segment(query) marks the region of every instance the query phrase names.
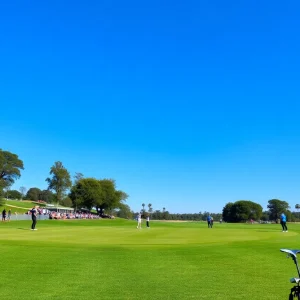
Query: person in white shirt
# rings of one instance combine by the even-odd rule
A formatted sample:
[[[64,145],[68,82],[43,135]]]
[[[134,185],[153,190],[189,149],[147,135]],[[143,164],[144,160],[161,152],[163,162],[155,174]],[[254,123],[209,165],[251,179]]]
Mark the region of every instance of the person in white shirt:
[[[146,222],[147,228],[150,228],[150,222],[149,224],[150,220],[149,216],[147,216]]]
[[[138,222],[137,229],[141,229],[142,227],[141,226],[142,222],[142,218],[140,213],[139,212],[137,219]]]

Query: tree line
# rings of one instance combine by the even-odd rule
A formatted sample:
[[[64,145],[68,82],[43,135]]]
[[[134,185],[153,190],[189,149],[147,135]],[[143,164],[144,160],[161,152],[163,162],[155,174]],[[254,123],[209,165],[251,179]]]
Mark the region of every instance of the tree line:
[[[214,220],[218,221],[223,218],[221,213],[198,212],[200,213],[170,213],[166,211],[155,210],[151,217],[154,220],[171,220],[192,221],[206,221],[208,216],[210,215]]]
[[[143,218],[149,217],[153,220],[171,220],[194,221],[206,221],[208,215],[213,216],[214,220],[218,220],[222,219],[222,214],[220,213],[198,212],[200,213],[171,213],[167,211],[165,207],[161,210],[153,210],[152,204],[148,204],[145,210],[145,204],[142,204],[142,209],[136,212],[132,211],[128,205],[124,204],[120,206],[120,208],[115,210],[114,213],[117,217],[131,219],[135,218],[140,212]]]
[[[0,199],[2,200],[4,196],[8,199],[27,199],[35,201],[41,200],[50,203],[61,204],[65,206],[72,206],[77,210],[85,208],[89,210],[96,207],[96,212],[100,215],[117,208],[122,207],[123,202],[129,197],[124,191],[118,190],[114,179],[105,179],[85,178],[82,173],[76,173],[72,182],[70,173],[64,166],[62,162],[58,161],[50,168],[49,176],[45,180],[49,187],[45,190],[41,190],[37,187],[33,187],[28,190],[22,186],[19,191],[10,189],[17,179],[21,178],[21,172],[24,168],[23,162],[16,154],[0,149]]]
[[[17,191],[10,188],[21,175],[21,171],[25,169],[23,162],[16,154],[0,149],[0,206],[4,196],[8,199],[26,199],[34,201],[42,200],[48,203],[55,203],[70,207],[71,206],[77,210],[84,208],[90,210],[95,207],[97,213],[102,214],[105,212],[114,212],[118,217],[133,218],[135,214],[125,202],[128,197],[127,193],[117,189],[115,180],[111,179],[105,179],[85,178],[82,173],[74,173],[73,181],[69,172],[60,161],[55,162],[50,169],[49,176],[45,180],[48,185],[47,189],[41,190],[35,186],[28,189],[22,187]],[[241,200],[234,202],[230,202],[225,205],[221,214],[209,214],[216,220],[222,219],[226,222],[245,222],[249,220],[278,221],[279,217],[282,212],[286,214],[289,221],[300,221],[300,213],[296,212],[291,212],[289,204],[285,201],[277,199],[272,199],[268,201],[267,211],[264,211],[261,205],[252,201],[246,200]],[[162,220],[191,220],[195,221],[206,220],[209,212],[189,214],[172,214],[163,207],[162,211],[158,210],[153,211],[151,202],[147,206],[144,202],[140,211],[143,217],[149,216],[153,219]],[[295,208],[300,210],[300,205],[296,204]]]
[[[36,187],[33,187],[28,190],[24,187],[22,187],[18,190],[11,190],[8,188],[4,189],[3,196],[8,199],[23,200],[39,201],[39,200],[43,201],[47,203],[54,203],[56,198],[54,193],[52,191],[48,190],[42,190]]]
[[[139,214],[141,214],[142,218],[147,218],[148,216],[153,220],[172,220],[193,221],[206,221],[209,214],[211,216],[216,220],[222,219],[222,214],[220,213],[198,212],[200,213],[171,213],[164,207],[160,210],[153,210],[152,204],[150,202],[147,206],[144,202],[140,211],[135,212],[131,210],[129,206],[124,204],[120,206],[120,208],[114,211],[117,216],[123,218],[131,219],[135,217]]]
[[[263,211],[263,207],[259,204],[251,201],[243,200],[237,201],[233,203],[231,202],[227,203],[223,209],[222,214],[224,222],[245,222],[250,220],[259,221],[273,221],[278,222],[281,214],[284,213],[287,217],[288,221],[300,221],[300,213],[296,212],[292,212],[290,209],[289,203],[285,201],[277,199],[272,199],[268,201],[267,209],[269,210]],[[295,208],[300,209],[300,205],[296,205]]]

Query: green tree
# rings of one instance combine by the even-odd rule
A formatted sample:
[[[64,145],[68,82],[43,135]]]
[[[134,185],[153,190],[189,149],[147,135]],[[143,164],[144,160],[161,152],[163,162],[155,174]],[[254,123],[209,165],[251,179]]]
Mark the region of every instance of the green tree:
[[[21,201],[26,195],[26,191],[27,191],[26,187],[22,186],[19,188],[19,192],[20,192],[22,196]]]
[[[99,180],[92,178],[83,178],[78,181],[71,189],[69,196],[73,204],[73,208],[74,207],[76,211],[78,207],[85,207],[89,209],[93,207],[98,207],[102,204],[103,198],[103,193],[101,185],[99,181]]]
[[[153,211],[152,205],[150,202],[148,205],[148,211],[150,215],[151,215]]]
[[[51,190],[55,191],[57,203],[61,202],[66,191],[70,188],[71,188],[72,184],[70,175],[67,169],[63,166],[62,162],[58,161],[53,164],[50,170],[50,175],[52,175],[52,177],[47,178],[46,181],[48,184],[48,189]]]
[[[61,203],[63,206],[68,207],[72,207],[73,203],[70,197],[68,196],[64,197],[64,198]]]
[[[121,203],[119,210],[117,212],[117,217],[122,218],[128,219],[132,219],[133,217],[133,213],[128,205]]]
[[[234,203],[227,203],[225,207],[223,209],[223,217],[224,221],[229,222],[244,222],[251,219],[256,220],[260,220],[262,213],[263,208],[260,204],[247,200],[239,200],[241,201],[237,201]]]
[[[9,194],[11,186],[9,185],[5,186],[5,188],[3,189],[3,193],[7,200],[9,198]]]
[[[234,203],[230,202],[228,203],[227,203],[223,209],[222,213],[222,217],[225,222],[233,222],[234,218],[232,214],[232,205],[233,207]]]
[[[209,212],[205,211],[204,211],[202,215],[202,220],[205,221],[207,220],[207,217],[211,214]]]
[[[48,203],[52,203],[55,202],[56,198],[56,197],[52,191],[48,190],[42,190],[44,191],[40,191],[39,196],[39,200],[40,200],[44,201]]]
[[[296,217],[295,219],[295,217],[290,210],[286,210],[285,214],[286,212],[287,221],[294,222],[295,222]]]
[[[259,220],[262,215],[262,210],[263,210],[262,206],[258,204],[251,201],[244,200],[240,200],[240,201],[235,202],[233,206],[232,207],[232,214],[234,218],[235,222],[244,222],[250,219],[257,220]]]
[[[159,220],[163,219],[162,218],[162,214],[160,210],[155,210],[152,214],[152,219]]]
[[[295,222],[299,222],[300,220],[300,212],[292,212],[293,217],[295,221]]]
[[[84,175],[82,173],[78,172],[76,172],[74,176],[74,184],[75,184],[80,181],[80,180],[84,178]]]
[[[38,198],[40,198],[41,190],[39,188],[33,187],[34,188],[30,188],[27,193],[25,198],[28,200],[35,201],[42,200]]]
[[[8,198],[11,199],[15,199],[20,200],[22,197],[22,195],[19,191],[15,190],[12,190],[8,191]]]
[[[19,159],[17,155],[7,151],[2,151],[4,150],[0,149],[0,193],[2,193],[4,188],[10,186],[14,183],[16,179],[20,178],[21,174],[21,170],[25,169],[24,168],[23,161]]]
[[[74,181],[72,189],[70,195],[69,193],[69,198],[72,193],[72,198],[70,198],[72,202],[72,204],[75,210],[76,213],[78,206],[79,205],[80,205],[82,201],[79,196],[76,195],[77,190],[76,186],[79,182],[80,180],[84,178],[84,175],[82,173],[78,172],[76,172],[73,178],[74,178]]]
[[[167,220],[169,217],[169,212],[165,210],[167,209],[164,207],[163,208],[162,214],[161,218],[165,220]]]
[[[166,209],[163,213],[163,219],[165,220],[169,220],[170,218],[170,214]]]
[[[264,211],[261,218],[262,221],[269,221],[270,218],[269,213],[268,211]]]
[[[100,205],[96,205],[98,211],[99,210],[100,214],[103,214],[103,211],[108,210],[114,209],[115,208],[119,208],[121,204],[124,201],[128,198],[128,195],[124,192],[120,190],[116,190],[116,187],[115,180],[111,179],[103,179],[99,181],[103,192],[102,197],[103,197],[101,202]]]
[[[80,207],[84,207],[88,209],[95,207],[101,216],[105,211],[109,211],[116,208],[120,208],[123,201],[127,199],[128,195],[124,192],[120,190],[116,190],[115,181],[110,179],[105,179],[99,180],[92,178],[82,178],[72,187],[69,195],[75,208]]]
[[[284,201],[277,199],[272,199],[268,201],[268,205],[267,207],[269,212],[270,218],[270,220],[275,220],[276,222],[277,223],[281,213],[283,212],[286,213],[289,208],[289,204],[285,201]]]

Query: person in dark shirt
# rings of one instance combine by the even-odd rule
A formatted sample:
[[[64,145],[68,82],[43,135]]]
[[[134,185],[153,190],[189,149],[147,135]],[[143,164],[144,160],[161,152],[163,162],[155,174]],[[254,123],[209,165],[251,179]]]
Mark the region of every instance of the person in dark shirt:
[[[6,211],[7,210],[3,209],[2,214],[2,222],[5,222],[6,220]]]
[[[35,227],[37,222],[37,218],[38,210],[37,211],[38,206],[36,206],[32,208],[30,212],[32,217],[32,223],[31,230],[38,230]]]

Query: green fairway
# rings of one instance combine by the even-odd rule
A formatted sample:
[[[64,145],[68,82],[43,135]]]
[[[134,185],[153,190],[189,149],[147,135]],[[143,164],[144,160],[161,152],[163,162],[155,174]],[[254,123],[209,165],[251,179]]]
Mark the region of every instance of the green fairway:
[[[279,252],[279,248],[300,248],[300,225],[289,224],[289,233],[282,233],[279,225],[253,225],[215,224],[214,229],[208,229],[204,223],[177,223],[151,222],[151,229],[136,230],[136,222],[124,220],[76,220],[60,221],[51,220],[38,222],[38,231],[29,231],[30,221],[18,221],[0,224],[1,277],[0,290],[3,299],[93,299],[98,297],[102,299],[273,299],[287,299],[290,287],[289,278],[296,275],[296,270],[291,260],[287,260],[284,254]]]
[[[5,200],[5,204],[8,205],[19,207],[27,208],[29,209],[33,207],[35,205],[42,206],[40,207],[45,206],[45,204],[37,202],[24,200],[25,201],[11,200]]]
[[[0,206],[0,210],[1,212],[4,208],[7,210],[11,209],[12,213],[18,212],[19,213],[25,213],[35,205],[38,205],[42,207],[46,205],[45,204],[37,203],[39,202],[27,201],[8,200],[5,199],[4,201],[4,205],[2,206]]]

